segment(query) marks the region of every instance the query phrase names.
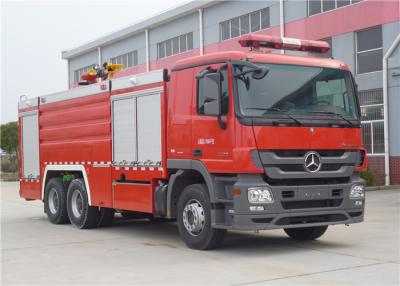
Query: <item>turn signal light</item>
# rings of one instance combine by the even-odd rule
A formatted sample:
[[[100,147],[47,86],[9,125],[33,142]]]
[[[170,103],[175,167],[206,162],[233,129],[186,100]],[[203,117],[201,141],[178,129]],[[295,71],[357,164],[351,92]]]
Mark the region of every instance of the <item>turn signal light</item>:
[[[233,191],[233,195],[236,196],[240,196],[241,194],[241,190],[239,189],[234,189]]]
[[[366,149],[362,148],[364,149],[359,150],[359,160],[354,170],[354,172],[362,171],[366,169],[367,167],[367,154]]]

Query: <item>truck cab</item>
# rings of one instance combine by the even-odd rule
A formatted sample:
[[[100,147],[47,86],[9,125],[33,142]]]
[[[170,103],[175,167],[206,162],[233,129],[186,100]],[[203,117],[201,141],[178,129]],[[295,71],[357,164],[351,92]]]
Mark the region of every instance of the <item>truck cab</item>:
[[[357,223],[363,221],[364,199],[364,182],[357,173],[366,167],[366,155],[361,143],[360,112],[357,96],[357,88],[347,65],[339,60],[309,56],[287,55],[257,51],[218,53],[179,61],[172,70],[169,90],[168,117],[167,164],[172,173],[170,183],[171,188],[180,181],[197,180],[207,188],[209,196],[212,228],[219,229],[257,230],[283,228],[289,236],[299,239],[315,239],[324,233],[328,225]],[[201,222],[206,220],[201,214],[204,210],[197,201],[190,202],[190,198],[181,209],[171,207],[171,216],[189,217],[181,231],[189,233],[194,241],[199,232]],[[271,39],[262,37],[265,45],[269,47]],[[308,46],[300,46],[303,51]]]

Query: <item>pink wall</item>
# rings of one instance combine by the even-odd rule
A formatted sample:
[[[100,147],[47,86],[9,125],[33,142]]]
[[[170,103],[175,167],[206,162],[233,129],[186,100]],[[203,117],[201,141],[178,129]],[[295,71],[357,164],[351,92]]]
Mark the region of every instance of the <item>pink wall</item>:
[[[365,0],[359,3],[291,22],[285,25],[285,36],[289,37],[315,40],[338,35],[400,20],[400,0]],[[198,56],[200,52],[198,48],[184,53],[156,60],[150,61],[150,70],[157,70],[165,68],[171,69],[175,62],[181,59],[194,56]],[[238,43],[238,37],[218,43],[209,45],[204,47],[204,54],[231,50],[247,51],[249,48],[242,48]],[[129,68],[115,75],[115,78],[146,72],[146,65],[142,64],[131,68]],[[256,33],[279,36],[280,32],[279,26],[275,26]],[[75,83],[69,87],[71,88],[78,87]]]
[[[334,10],[291,22],[285,25],[285,36],[297,38],[306,38],[314,40],[338,35],[396,21],[400,20],[400,1],[396,0],[368,0],[352,5]]]

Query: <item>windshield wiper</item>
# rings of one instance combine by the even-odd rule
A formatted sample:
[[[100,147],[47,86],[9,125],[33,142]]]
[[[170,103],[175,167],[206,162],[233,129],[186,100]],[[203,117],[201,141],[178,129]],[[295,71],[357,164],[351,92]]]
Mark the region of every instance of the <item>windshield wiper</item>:
[[[309,113],[318,114],[322,114],[333,115],[340,118],[345,121],[351,126],[354,127],[355,125],[349,120],[342,115],[343,114],[327,111],[309,111]]]
[[[249,73],[251,73],[252,78],[257,80],[262,79],[268,74],[269,70],[268,68],[262,66],[258,66],[257,64],[247,61],[239,60],[234,60],[230,62],[234,65],[246,67],[249,69],[247,70],[243,71],[234,74],[235,79],[236,78],[240,78]]]
[[[283,115],[285,115],[290,119],[297,123],[298,125],[303,126],[304,124],[302,122],[286,112],[290,111],[289,110],[272,107],[270,108],[259,108],[253,107],[255,108],[245,108],[248,109],[257,110],[270,111],[274,111],[286,113]]]

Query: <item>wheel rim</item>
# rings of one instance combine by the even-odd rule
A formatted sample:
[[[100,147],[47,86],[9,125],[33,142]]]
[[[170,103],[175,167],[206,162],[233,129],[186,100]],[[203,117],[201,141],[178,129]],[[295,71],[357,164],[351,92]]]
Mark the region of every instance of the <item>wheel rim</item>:
[[[81,216],[83,212],[83,199],[81,194],[79,190],[74,190],[74,191],[71,198],[71,208],[74,215],[77,218]]]
[[[200,202],[196,200],[191,200],[187,202],[183,211],[183,223],[186,229],[190,235],[195,236],[196,236],[200,235],[204,228],[205,224],[205,220],[204,209]]]
[[[53,214],[55,214],[58,212],[59,206],[59,200],[57,192],[55,188],[51,188],[49,191],[48,200],[49,211]]]

